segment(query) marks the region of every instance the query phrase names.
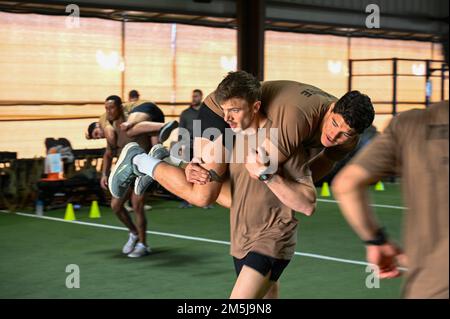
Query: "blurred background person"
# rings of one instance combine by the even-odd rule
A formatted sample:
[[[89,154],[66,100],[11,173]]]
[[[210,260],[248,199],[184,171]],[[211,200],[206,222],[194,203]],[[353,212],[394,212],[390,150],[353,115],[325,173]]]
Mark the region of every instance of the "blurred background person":
[[[401,275],[397,265],[405,264],[407,269],[402,295],[406,298],[449,298],[449,137],[448,133],[449,121],[449,104],[447,100],[431,106],[427,109],[407,111],[393,118],[385,132],[377,138],[357,155],[336,177],[333,184],[333,192],[348,223],[366,244],[367,261],[378,266],[380,278],[392,278]],[[403,240],[404,252],[390,240],[375,218],[371,208],[366,190],[368,186],[386,176],[391,176],[398,173],[402,176],[401,184],[407,210],[403,227]]]
[[[182,153],[180,154],[182,159],[187,162],[191,161],[193,157],[193,131],[194,121],[198,119],[199,112],[202,106],[203,96],[203,92],[199,89],[194,89],[192,92],[192,100],[190,106],[181,113],[179,127],[186,129],[189,133],[189,146],[183,145],[181,149]],[[194,207],[188,202],[184,200],[180,203],[180,208],[189,208]],[[213,205],[209,205],[204,207],[206,209],[213,208]],[[181,137],[179,136],[179,142]]]
[[[404,264],[408,267],[402,293],[403,298],[432,298],[449,299],[449,104],[448,100],[433,105],[425,109],[415,109],[401,113],[392,119],[387,129],[362,151],[337,175],[333,185],[334,194],[346,219],[357,234],[366,242],[367,261],[378,266],[380,278],[392,278],[401,275],[397,265]],[[398,175],[402,177],[401,184],[407,211],[404,219],[403,232],[403,240],[404,252],[387,238],[386,234],[377,221],[370,206],[366,188],[384,176]],[[448,33],[442,39],[443,53],[447,66],[449,62]]]

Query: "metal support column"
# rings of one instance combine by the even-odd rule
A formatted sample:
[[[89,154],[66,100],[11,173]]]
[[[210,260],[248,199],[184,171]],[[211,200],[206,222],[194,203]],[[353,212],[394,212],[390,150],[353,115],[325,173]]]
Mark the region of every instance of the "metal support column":
[[[238,56],[238,69],[246,71],[254,75],[260,80],[264,80],[264,35],[265,13],[265,0],[237,0],[237,6],[238,44],[237,54]]]
[[[441,71],[440,69],[441,75],[441,101],[445,100],[445,78],[446,64],[441,64]]]
[[[393,85],[392,104],[392,115],[394,115],[394,117],[397,113],[397,83],[398,67],[398,63],[397,58],[393,58],[393,68],[392,73]]]

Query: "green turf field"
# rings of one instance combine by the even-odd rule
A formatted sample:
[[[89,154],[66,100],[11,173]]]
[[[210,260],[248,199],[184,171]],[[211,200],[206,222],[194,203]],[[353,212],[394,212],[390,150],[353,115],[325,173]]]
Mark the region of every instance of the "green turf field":
[[[213,209],[192,208],[188,209],[178,209],[179,202],[158,199],[151,202],[153,210],[147,212],[149,233],[148,242],[153,251],[151,255],[138,259],[131,259],[121,254],[121,248],[126,241],[128,234],[109,208],[101,207],[102,218],[98,219],[88,219],[88,206],[76,212],[77,220],[94,225],[61,222],[65,210],[44,212],[46,216],[58,219],[45,219],[9,213],[0,213],[0,298],[228,298],[235,279],[233,262],[229,254],[229,223],[227,210],[217,206]],[[281,277],[281,298],[400,298],[401,279],[381,281],[379,288],[367,289],[366,284],[366,266],[351,262],[365,262],[365,248],[347,225],[340,213],[336,203],[320,201],[313,217],[296,216],[300,221],[296,251],[314,256],[296,255]],[[400,238],[400,224],[403,213],[402,209],[376,207],[375,211],[394,239]],[[387,184],[384,192],[373,192],[374,204],[402,206],[399,185]],[[68,289],[65,284],[68,275],[65,271],[68,264],[77,264],[80,270],[80,289]],[[103,228],[95,225],[110,225],[114,228]],[[329,256],[340,260],[326,260]]]

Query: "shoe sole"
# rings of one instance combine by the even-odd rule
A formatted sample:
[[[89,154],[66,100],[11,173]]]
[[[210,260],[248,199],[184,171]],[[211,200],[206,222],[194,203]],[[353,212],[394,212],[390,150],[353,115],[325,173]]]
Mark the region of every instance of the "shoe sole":
[[[159,136],[160,143],[164,143],[170,136],[173,130],[177,128],[178,128],[179,124],[177,121],[173,121],[173,122],[166,126],[161,129]]]
[[[108,187],[110,192],[112,196],[116,198],[120,198],[121,197],[116,194],[115,195],[111,189],[112,181],[112,180],[115,173],[117,169],[122,163],[126,157],[128,151],[131,147],[135,146],[139,146],[138,143],[134,142],[130,142],[123,148],[119,157],[115,165],[112,169],[110,175],[108,179]]]
[[[122,251],[122,254],[127,255],[131,254],[133,250],[129,251],[131,252],[126,252]]]
[[[151,251],[146,252],[145,254],[137,256],[130,256],[131,253],[127,255],[129,258],[137,258],[144,257],[150,255]]]
[[[133,246],[131,250],[128,252],[124,252],[122,249],[122,252],[124,255],[128,255],[132,253],[137,243],[137,241],[136,241]]]

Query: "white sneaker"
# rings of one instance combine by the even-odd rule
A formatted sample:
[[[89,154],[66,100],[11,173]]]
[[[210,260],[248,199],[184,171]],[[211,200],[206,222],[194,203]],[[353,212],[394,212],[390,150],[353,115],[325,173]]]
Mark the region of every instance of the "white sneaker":
[[[130,206],[129,201],[126,201],[124,204],[124,206],[125,210],[129,213],[133,211],[133,208]]]
[[[133,208],[132,208],[128,202],[129,201],[125,202],[124,207],[127,211],[129,213],[134,212]],[[144,205],[144,210],[147,211],[152,210],[152,206],[148,205]]]
[[[134,249],[138,240],[138,236],[133,234],[134,233],[130,233],[129,238],[127,242],[124,246],[122,250],[123,253],[126,254],[130,254]]]
[[[137,243],[134,249],[131,253],[128,254],[128,257],[132,258],[136,258],[148,255],[151,251],[151,249],[143,244],[144,243]]]

